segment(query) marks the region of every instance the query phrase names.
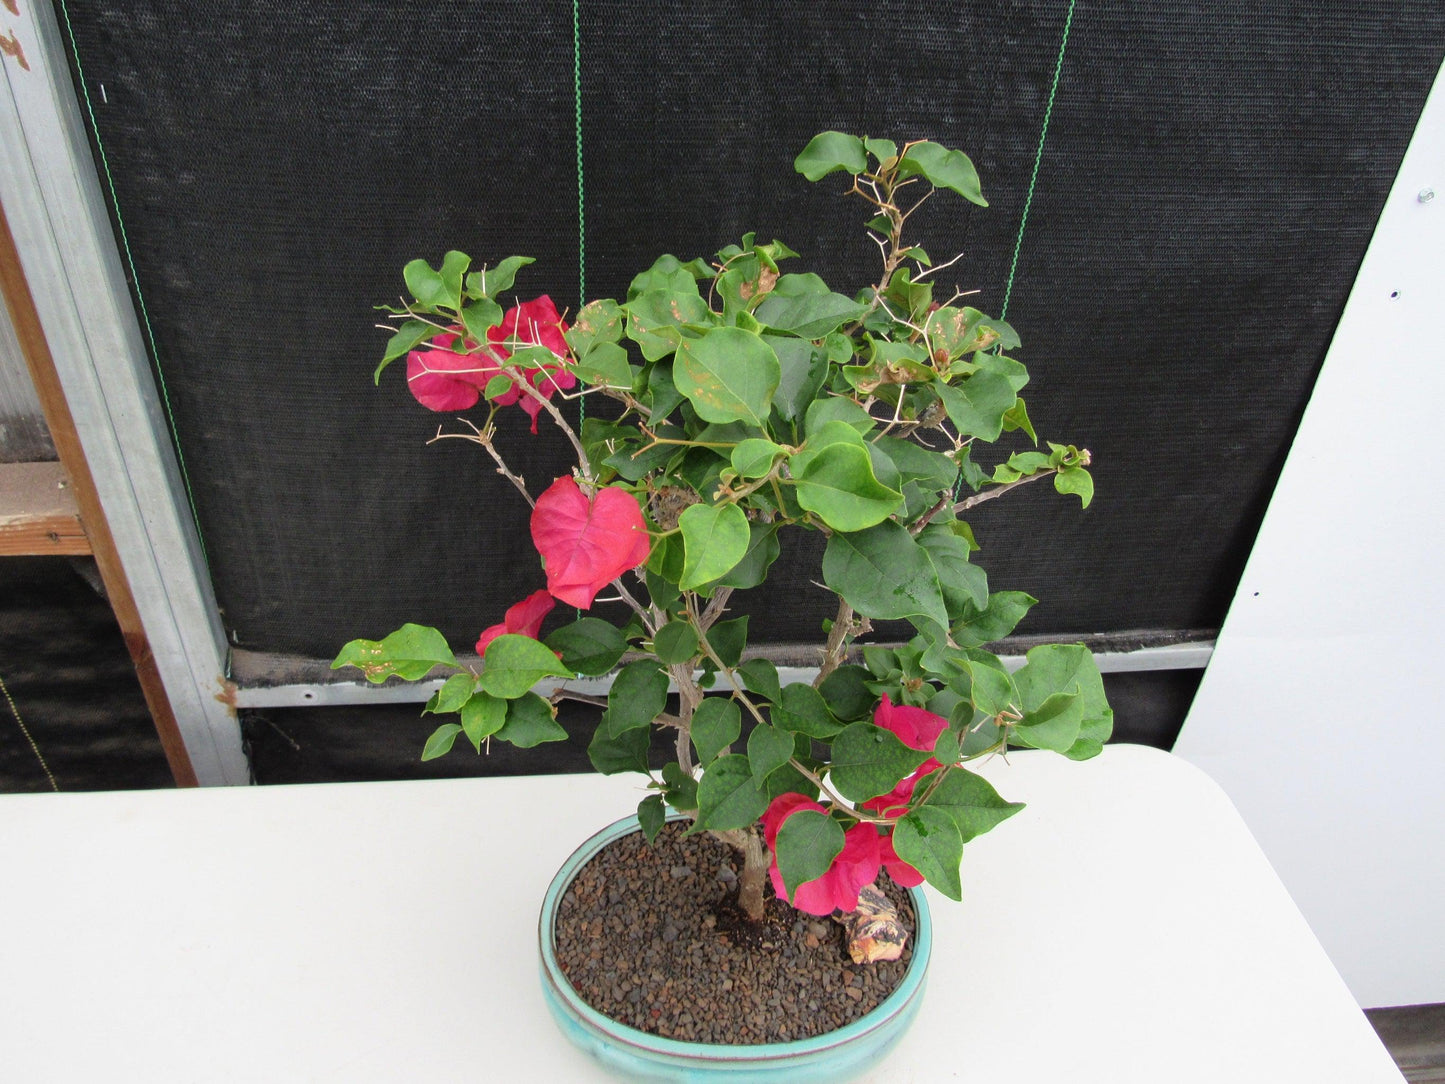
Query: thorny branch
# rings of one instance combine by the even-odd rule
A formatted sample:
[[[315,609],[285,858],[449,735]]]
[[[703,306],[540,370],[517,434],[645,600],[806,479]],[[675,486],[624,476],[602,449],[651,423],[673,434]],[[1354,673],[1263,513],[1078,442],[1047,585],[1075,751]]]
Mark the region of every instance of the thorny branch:
[[[471,435],[460,433],[443,433],[439,426],[436,436],[426,443],[431,444],[443,439],[461,439],[473,442],[484,448],[497,464],[497,472],[510,480],[531,507],[535,507],[535,501],[527,491],[523,477],[512,472],[494,446],[492,439],[495,431],[489,420],[485,428],[480,429],[467,418],[459,419],[474,431]]]

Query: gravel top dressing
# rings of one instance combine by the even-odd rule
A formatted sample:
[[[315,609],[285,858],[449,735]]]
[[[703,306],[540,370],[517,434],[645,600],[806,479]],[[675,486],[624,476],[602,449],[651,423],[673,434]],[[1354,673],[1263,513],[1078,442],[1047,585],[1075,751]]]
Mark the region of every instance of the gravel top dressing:
[[[706,835],[684,837],[682,827],[669,822],[652,846],[637,832],[608,845],[581,870],[560,900],[555,929],[557,959],[574,988],[590,1006],[614,1020],[666,1038],[714,1044],[762,1044],[813,1037],[855,1022],[881,1003],[902,981],[911,959],[911,940],[899,961],[857,965],[847,955],[842,924],[798,912],[768,895],[766,923],[754,927],[734,907],[739,860],[730,847]],[[911,935],[916,921],[908,895],[884,874],[878,879]]]

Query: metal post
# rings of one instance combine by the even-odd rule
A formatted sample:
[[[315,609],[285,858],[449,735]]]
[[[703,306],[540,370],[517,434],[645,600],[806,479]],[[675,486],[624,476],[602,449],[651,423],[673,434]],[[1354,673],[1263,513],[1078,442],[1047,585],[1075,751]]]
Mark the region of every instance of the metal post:
[[[144,636],[142,650],[163,686],[184,756],[200,785],[248,783],[250,773],[241,745],[239,727],[225,686],[226,646],[213,593],[190,515],[143,340],[136,318],[70,76],[60,29],[50,4],[30,2],[6,24],[15,44],[0,61],[0,190],[20,269],[94,486]]]

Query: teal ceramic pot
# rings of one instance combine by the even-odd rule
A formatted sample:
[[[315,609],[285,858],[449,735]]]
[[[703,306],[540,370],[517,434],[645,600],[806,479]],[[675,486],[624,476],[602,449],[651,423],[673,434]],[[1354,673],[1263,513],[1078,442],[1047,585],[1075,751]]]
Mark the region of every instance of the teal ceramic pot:
[[[667,1039],[616,1022],[587,1005],[572,988],[559,967],[553,943],[556,912],[564,893],[580,869],[606,844],[640,829],[635,816],[618,821],[590,838],[562,866],[546,892],[539,923],[542,989],[549,1010],[567,1038],[612,1072],[628,1080],[682,1084],[814,1084],[841,1084],[862,1074],[885,1055],[903,1035],[921,1005],[931,947],[931,920],[922,891],[910,890],[917,917],[910,969],[894,992],[869,1015],[831,1033],[787,1043],[751,1045],[715,1045]]]

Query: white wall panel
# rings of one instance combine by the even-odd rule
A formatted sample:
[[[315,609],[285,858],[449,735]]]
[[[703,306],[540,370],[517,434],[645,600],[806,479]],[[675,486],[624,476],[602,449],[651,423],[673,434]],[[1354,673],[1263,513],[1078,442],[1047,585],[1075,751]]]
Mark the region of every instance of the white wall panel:
[[[1445,80],[1438,78],[1383,212],[1176,751],[1209,772],[1231,796],[1358,1000],[1366,1006],[1445,1002],[1445,613],[1445,154]],[[1266,371],[1239,376],[1267,380]]]

